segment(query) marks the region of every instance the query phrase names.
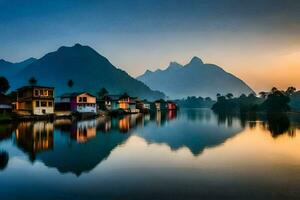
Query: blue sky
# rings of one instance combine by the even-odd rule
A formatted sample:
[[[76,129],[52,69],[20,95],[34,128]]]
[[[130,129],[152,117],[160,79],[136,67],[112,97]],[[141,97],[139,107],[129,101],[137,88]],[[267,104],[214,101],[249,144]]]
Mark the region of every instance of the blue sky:
[[[31,57],[39,58],[49,51],[54,51],[62,45],[68,46],[78,43],[89,45],[105,56],[115,65],[125,70],[130,74],[134,76],[141,74],[147,69],[165,68],[170,61],[177,61],[184,64],[193,56],[201,57],[204,61],[221,65],[224,69],[237,75],[244,79],[257,90],[264,89],[277,84],[280,88],[293,83],[300,86],[300,81],[294,80],[287,82],[291,77],[276,77],[265,80],[262,73],[275,70],[279,76],[284,68],[284,61],[288,62],[293,71],[297,65],[290,56],[300,52],[300,1],[280,0],[256,0],[252,1],[236,0],[159,0],[138,0],[82,1],[76,0],[28,1],[0,0],[0,58],[11,61],[18,61]],[[274,58],[281,60],[274,63]],[[285,60],[287,55],[289,60]]]

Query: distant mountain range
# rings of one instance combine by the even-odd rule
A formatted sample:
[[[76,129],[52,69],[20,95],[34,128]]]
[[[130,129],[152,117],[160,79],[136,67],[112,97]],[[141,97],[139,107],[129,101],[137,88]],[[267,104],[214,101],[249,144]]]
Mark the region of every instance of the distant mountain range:
[[[95,94],[104,86],[110,93],[122,93],[126,92],[130,95],[152,100],[166,97],[162,92],[154,91],[143,83],[133,78],[124,71],[113,66],[108,59],[104,57],[88,46],[84,46],[77,44],[71,47],[60,47],[57,51],[49,53],[39,59],[33,59],[27,60],[21,63],[27,63],[25,67],[21,67],[20,64],[11,64],[7,63],[0,66],[7,69],[2,75],[8,76],[13,90],[14,89],[28,84],[28,80],[32,77],[35,77],[40,85],[52,86],[55,87],[55,92],[56,96],[66,92],[75,91],[86,91]],[[69,79],[73,80],[74,84],[73,88],[68,88],[67,83]]]
[[[197,57],[193,57],[189,63],[184,66],[175,62],[171,62],[169,66],[164,70],[157,70],[153,72],[148,70],[142,75],[136,78],[143,82],[147,85],[152,89],[157,90],[164,92],[167,96],[173,99],[176,98],[181,98],[189,96],[195,96],[210,97],[215,99],[217,93],[224,94],[231,93],[236,96],[243,94],[241,93],[248,94],[255,92],[244,82],[235,76],[225,71],[220,67],[216,65],[212,64],[204,64],[201,59]]]
[[[0,61],[0,75],[8,78],[14,75],[23,69],[28,65],[32,63],[37,60],[34,58],[30,58],[18,63],[14,63],[7,61],[6,61],[2,59]]]

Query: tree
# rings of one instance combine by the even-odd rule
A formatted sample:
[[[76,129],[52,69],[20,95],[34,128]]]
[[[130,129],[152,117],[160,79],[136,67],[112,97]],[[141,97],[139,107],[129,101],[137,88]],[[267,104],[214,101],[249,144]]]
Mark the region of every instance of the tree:
[[[9,90],[10,86],[8,80],[4,77],[0,77],[0,93],[4,94]]]
[[[264,99],[267,97],[268,93],[263,91],[262,91],[260,92],[259,93],[260,97]]]
[[[275,87],[274,86],[271,90],[271,93],[273,93],[279,90]]]
[[[286,93],[279,90],[274,90],[274,92],[270,93],[265,101],[262,105],[262,108],[268,112],[285,112],[290,110],[289,104],[290,100],[290,98]]]
[[[239,98],[242,99],[246,99],[248,97],[243,93],[242,93]]]
[[[296,90],[296,88],[292,86],[291,86],[287,88],[286,93],[287,95],[291,96]]]
[[[232,93],[228,93],[227,95],[226,93],[226,98],[228,99],[232,99],[233,98],[233,94]]]
[[[99,98],[103,98],[101,97],[108,95],[109,93],[106,88],[101,88],[99,92],[97,94]]]
[[[29,80],[29,83],[31,86],[35,86],[37,83],[37,81],[35,77],[31,77]]]
[[[73,80],[69,79],[71,80],[68,80],[67,84],[70,89],[74,86],[74,84]]]

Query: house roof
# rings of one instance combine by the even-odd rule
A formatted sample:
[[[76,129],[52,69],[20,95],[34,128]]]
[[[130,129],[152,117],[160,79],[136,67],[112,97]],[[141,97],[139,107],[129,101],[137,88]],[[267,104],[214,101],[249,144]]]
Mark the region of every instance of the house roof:
[[[155,102],[159,103],[163,103],[167,102],[163,99],[158,99],[160,100],[156,100]]]
[[[19,90],[30,89],[38,88],[39,89],[54,89],[54,87],[44,86],[24,86],[22,87],[17,89],[19,92]]]
[[[90,96],[95,97],[95,96],[87,92],[74,92],[72,93],[65,93],[60,96],[60,98],[63,98],[74,97],[78,96],[82,94],[86,94]]]
[[[131,98],[130,96],[126,94],[121,94],[123,95],[105,95],[102,99],[106,100],[110,100],[115,101],[119,100],[123,98],[130,98],[131,100],[132,96]]]

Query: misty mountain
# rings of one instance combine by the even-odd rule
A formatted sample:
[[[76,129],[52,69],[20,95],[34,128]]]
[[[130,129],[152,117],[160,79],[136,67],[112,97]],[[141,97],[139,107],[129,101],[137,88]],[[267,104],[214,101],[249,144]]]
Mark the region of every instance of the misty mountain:
[[[197,57],[193,57],[191,61],[187,64],[183,66],[175,62],[171,62],[169,66],[164,70],[157,70],[153,72],[148,70],[142,75],[136,78],[143,82],[147,85],[152,89],[161,91],[171,98],[181,98],[189,96],[195,96],[210,97],[215,99],[217,93],[223,94],[232,93],[236,96],[243,94],[241,93],[248,94],[254,92],[247,84],[235,76],[225,71],[220,67],[216,65],[212,64],[204,64],[201,59]]]
[[[30,58],[18,63],[14,63],[7,61],[6,61],[2,59],[0,61],[0,76],[4,76],[8,78],[12,76],[23,69],[28,65],[32,63],[37,59],[34,58]]]
[[[143,83],[129,76],[126,72],[119,69],[112,65],[109,60],[98,53],[95,50],[88,46],[84,46],[77,44],[71,47],[60,47],[57,51],[49,53],[27,66],[13,77],[13,87],[15,88],[23,85],[27,85],[30,77],[35,77],[40,85],[53,86],[55,87],[55,92],[56,96],[65,92],[78,91],[86,91],[95,94],[104,86],[110,93],[121,93],[126,92],[130,95],[151,99],[163,98],[164,94],[157,91],[153,91]],[[66,85],[69,79],[73,80],[74,84],[73,88],[70,88]]]

